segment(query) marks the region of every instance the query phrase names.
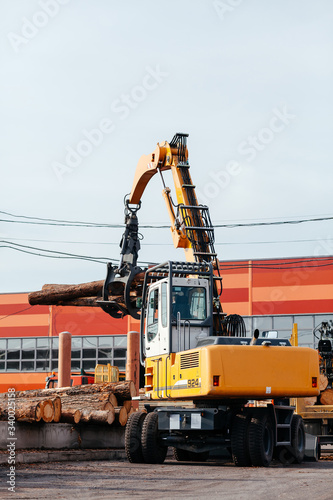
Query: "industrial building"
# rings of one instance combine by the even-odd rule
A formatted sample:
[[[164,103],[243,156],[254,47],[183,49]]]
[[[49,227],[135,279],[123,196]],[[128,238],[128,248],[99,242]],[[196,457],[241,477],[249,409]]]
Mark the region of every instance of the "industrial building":
[[[72,371],[92,371],[97,363],[108,363],[118,366],[120,370],[124,370],[126,361],[126,337],[127,331],[139,329],[139,322],[127,316],[122,319],[114,319],[97,307],[29,306],[27,293],[0,294],[0,371],[2,384],[12,383],[17,379],[33,386],[40,386],[49,372],[57,369],[58,359],[58,335],[63,331],[68,331],[73,335],[72,350]],[[244,317],[248,336],[257,328],[261,333],[270,330],[276,330],[280,337],[290,337],[293,323],[298,323],[299,345],[313,347],[313,329],[323,321],[333,320],[333,255],[328,257],[232,261],[220,263],[220,272],[223,277],[223,291],[221,297],[222,309],[228,314],[238,314]]]

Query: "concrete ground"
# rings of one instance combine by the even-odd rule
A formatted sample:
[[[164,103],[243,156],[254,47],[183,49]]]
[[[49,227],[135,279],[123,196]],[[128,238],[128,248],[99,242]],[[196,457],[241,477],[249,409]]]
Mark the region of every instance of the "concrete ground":
[[[318,500],[331,500],[333,496],[333,460],[324,458],[318,462],[306,462],[300,465],[290,465],[286,466],[273,462],[269,468],[237,468],[229,460],[211,461],[204,463],[181,463],[174,461],[170,456],[163,465],[130,464],[124,459],[117,460],[38,463],[16,465],[15,476],[15,493],[7,491],[8,466],[0,466],[0,498],[30,499],[39,498],[92,500],[116,498],[127,499],[133,496],[137,499],[172,499],[199,499],[206,498],[213,499],[248,500],[295,499],[314,498]]]

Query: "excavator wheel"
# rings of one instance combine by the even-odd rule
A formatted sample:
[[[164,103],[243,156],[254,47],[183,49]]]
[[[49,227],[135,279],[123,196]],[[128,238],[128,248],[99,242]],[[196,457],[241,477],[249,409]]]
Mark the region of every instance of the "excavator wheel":
[[[145,463],[152,464],[160,464],[164,462],[167,452],[167,447],[163,446],[159,443],[158,422],[158,415],[155,411],[147,415],[143,423],[141,440],[142,442],[142,450],[143,456]]]
[[[146,416],[146,412],[137,412],[131,414],[127,422],[125,432],[125,449],[128,460],[132,463],[144,463],[144,459],[142,451],[141,437],[143,424]]]
[[[232,428],[231,433],[231,451],[233,460],[236,466],[240,466],[244,467],[251,466],[251,461],[249,449],[249,426],[251,418],[249,413],[236,414],[233,420]]]
[[[305,452],[305,435],[304,424],[301,416],[297,415],[293,415],[291,426],[291,453],[294,458],[296,463],[300,464],[303,461]]]
[[[268,412],[258,410],[253,413],[249,426],[249,452],[252,465],[257,466],[269,466],[273,458],[274,442],[274,436],[272,423]]]
[[[284,446],[280,448],[278,456],[279,459],[282,463],[287,464],[295,463],[300,464],[304,460],[305,450],[305,433],[304,424],[301,416],[297,415],[293,415],[291,425],[291,446]]]

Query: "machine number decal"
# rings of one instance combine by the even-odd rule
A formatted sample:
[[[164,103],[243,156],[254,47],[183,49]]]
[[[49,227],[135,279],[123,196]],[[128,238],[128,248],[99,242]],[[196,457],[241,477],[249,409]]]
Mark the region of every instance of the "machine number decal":
[[[197,378],[195,379],[188,379],[187,383],[187,387],[190,388],[191,388],[199,387],[199,379]]]

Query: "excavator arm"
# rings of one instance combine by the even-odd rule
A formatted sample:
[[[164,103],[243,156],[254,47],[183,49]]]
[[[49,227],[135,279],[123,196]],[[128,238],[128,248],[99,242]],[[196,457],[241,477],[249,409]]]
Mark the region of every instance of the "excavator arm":
[[[155,174],[159,173],[161,177],[163,188],[162,192],[170,219],[173,242],[176,248],[184,248],[187,262],[210,262],[217,273],[214,278],[213,299],[214,331],[220,335],[232,335],[239,330],[243,335],[245,330],[243,320],[237,315],[227,316],[223,313],[219,298],[222,291],[221,278],[219,274],[219,264],[214,247],[214,231],[207,206],[199,205],[190,173],[190,166],[188,160],[187,138],[188,134],[177,133],[170,142],[159,143],[151,155],[143,155],[138,162],[130,195],[125,199],[125,230],[120,243],[121,249],[121,257],[119,266],[114,266],[109,262],[103,290],[103,298],[98,302],[104,311],[114,317],[119,318],[129,313],[134,318],[139,319],[143,284],[137,277],[143,276],[147,270],[137,266],[137,259],[140,246],[138,234],[138,225],[137,212],[141,205],[141,199],[145,189],[150,180]],[[163,172],[171,169],[177,202],[172,201],[170,188],[166,186],[163,176]],[[122,300],[118,300],[121,294]]]
[[[138,163],[131,192],[129,196],[129,202],[135,204],[140,202],[144,191],[151,178],[156,174],[160,174],[163,186],[163,194],[171,223],[171,232],[175,248],[184,248],[186,260],[190,262],[214,261],[216,269],[218,265],[214,245],[214,230],[211,223],[208,206],[199,205],[190,173],[190,166],[188,160],[187,138],[188,134],[177,133],[173,138],[170,143],[166,142],[158,144],[154,152],[149,155],[143,155]],[[176,194],[177,203],[173,204],[170,188],[165,185],[163,174],[165,170],[171,170]]]

